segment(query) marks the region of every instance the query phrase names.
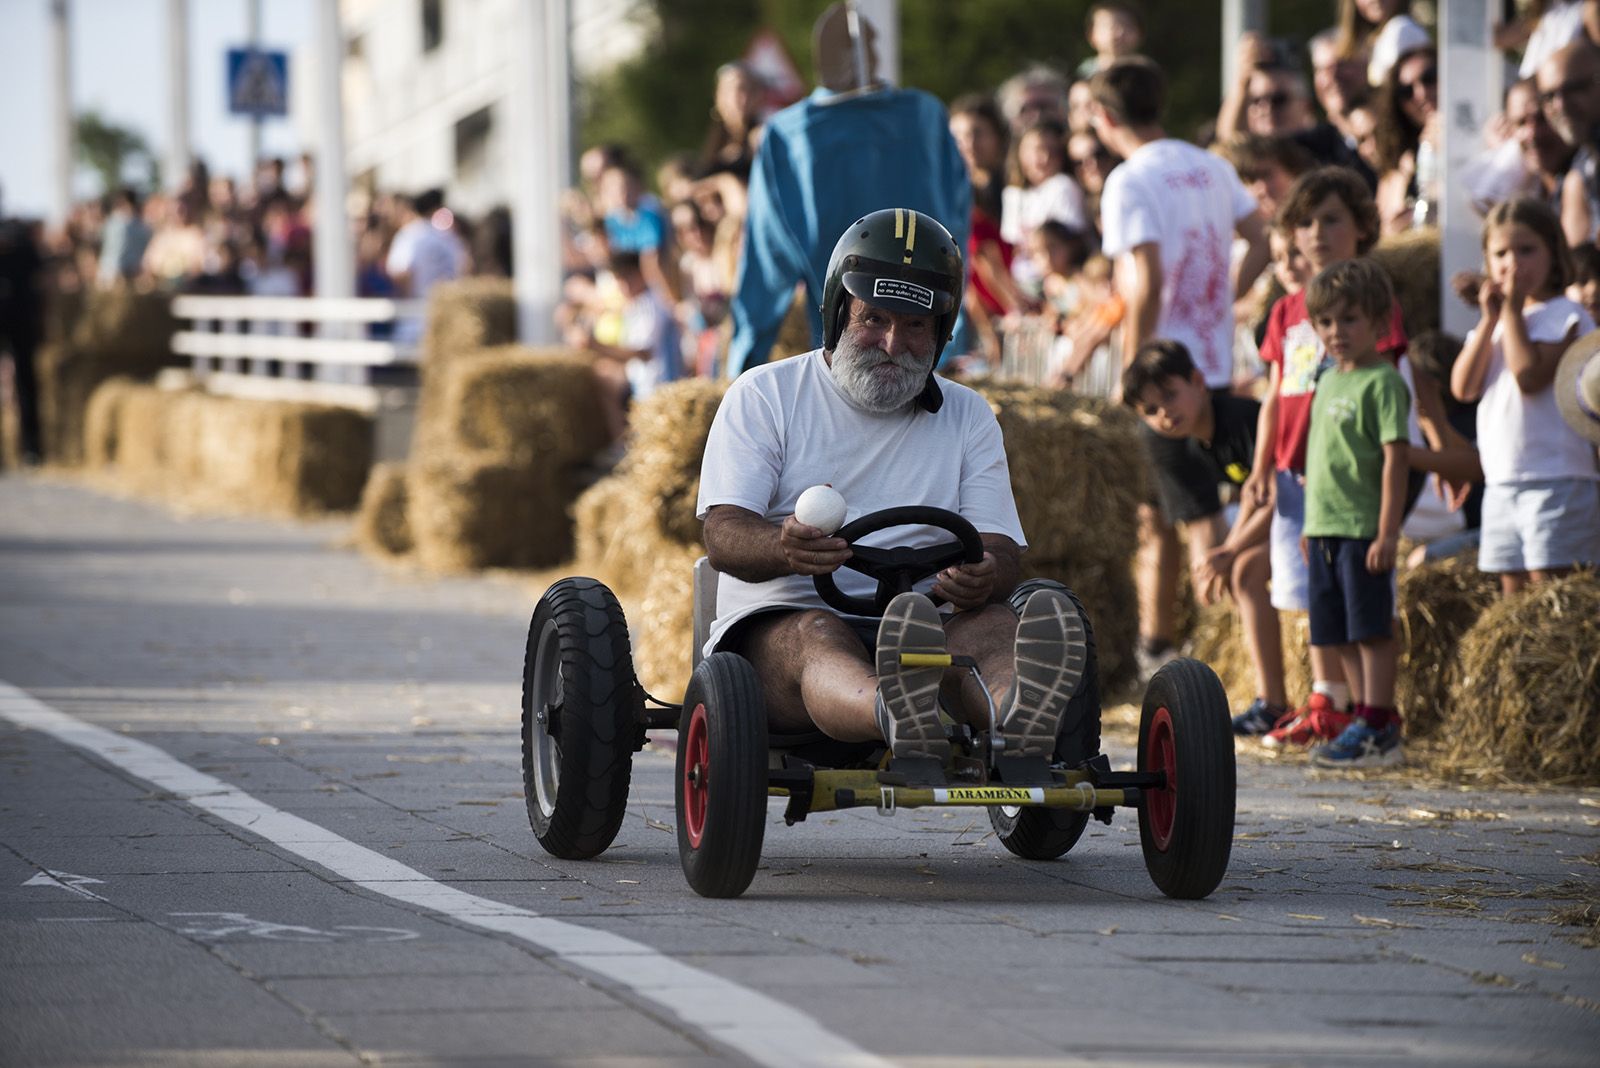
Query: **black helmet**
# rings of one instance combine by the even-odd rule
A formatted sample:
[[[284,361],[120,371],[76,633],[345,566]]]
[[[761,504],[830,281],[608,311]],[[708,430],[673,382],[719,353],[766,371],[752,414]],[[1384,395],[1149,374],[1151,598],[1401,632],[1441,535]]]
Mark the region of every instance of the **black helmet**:
[[[825,348],[834,349],[843,333],[847,308],[846,294],[888,311],[901,314],[932,314],[936,316],[935,365],[952,333],[962,301],[965,274],[962,254],[948,230],[930,215],[906,208],[886,208],[871,213],[855,221],[841,236],[832,251],[824,286],[822,309]]]

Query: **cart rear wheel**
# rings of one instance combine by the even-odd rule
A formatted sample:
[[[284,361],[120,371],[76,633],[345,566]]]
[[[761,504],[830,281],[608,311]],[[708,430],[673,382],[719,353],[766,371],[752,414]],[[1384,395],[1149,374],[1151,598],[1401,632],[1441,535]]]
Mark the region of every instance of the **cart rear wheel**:
[[[637,692],[624,613],[609,588],[591,578],[570,578],[554,584],[539,601],[530,624],[523,674],[522,713],[523,776],[527,811],[533,832],[546,851],[564,859],[587,859],[602,853],[617,836],[625,811],[637,731],[635,715]]]
[[[1138,745],[1138,770],[1166,773],[1166,787],[1146,789],[1139,813],[1141,842],[1148,871],[1156,885],[1169,897],[1195,899],[1207,897],[1219,884],[1227,868],[1233,835],[1236,797],[1236,771],[1227,697],[1219,680],[1210,667],[1186,657],[1165,665],[1151,680],[1143,702]]]
[[[1053,860],[1066,854],[1076,845],[1085,830],[1089,817],[1088,812],[1027,806],[991,806],[988,810],[991,823],[1000,842],[1015,855],[1030,860]]]
[[[1056,589],[1067,595],[1085,623],[1087,654],[1084,674],[1063,716],[1054,759],[1074,768],[1098,753],[1100,730],[1100,699],[1096,643],[1092,623],[1080,600],[1064,585],[1049,579],[1032,579],[1019,583],[1009,599],[1013,610],[1020,613],[1028,597],[1037,589]],[[1033,860],[1052,860],[1066,854],[1077,844],[1085,830],[1090,814],[1068,810],[1015,806],[989,807],[990,822],[1001,844],[1018,857]]]
[[[767,782],[767,741],[766,718],[758,680],[750,663],[733,653],[719,652],[705,659],[694,672],[684,700],[676,765],[677,832],[680,860],[690,886],[705,897],[737,897],[749,886],[760,859],[765,827]]]

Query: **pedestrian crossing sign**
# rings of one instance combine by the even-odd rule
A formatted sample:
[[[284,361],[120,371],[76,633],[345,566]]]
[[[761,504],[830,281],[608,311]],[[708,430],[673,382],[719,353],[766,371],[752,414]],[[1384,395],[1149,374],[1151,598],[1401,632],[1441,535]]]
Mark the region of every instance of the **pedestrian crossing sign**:
[[[283,117],[288,113],[288,57],[286,52],[243,48],[227,50],[227,79],[229,112],[258,118],[270,116]]]

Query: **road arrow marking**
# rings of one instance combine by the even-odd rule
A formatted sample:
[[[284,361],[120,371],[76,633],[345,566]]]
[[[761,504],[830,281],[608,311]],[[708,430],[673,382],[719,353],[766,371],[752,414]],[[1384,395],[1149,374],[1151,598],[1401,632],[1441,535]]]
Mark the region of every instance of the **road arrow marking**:
[[[101,896],[83,888],[84,884],[96,884],[103,885],[103,881],[91,877],[64,872],[46,869],[25,882],[22,886],[47,886],[59,888],[87,899],[102,901],[108,900]]]

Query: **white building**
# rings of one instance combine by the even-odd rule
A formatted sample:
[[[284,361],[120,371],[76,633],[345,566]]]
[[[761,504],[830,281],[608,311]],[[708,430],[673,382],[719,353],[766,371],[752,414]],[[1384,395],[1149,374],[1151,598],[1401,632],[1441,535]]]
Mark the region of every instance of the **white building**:
[[[472,215],[510,202],[510,164],[505,129],[512,64],[517,59],[512,5],[531,0],[339,0],[346,46],[343,76],[348,173],[355,185],[372,190],[414,192],[440,186],[453,207]],[[630,19],[631,0],[569,0],[574,72],[579,78],[639,53],[648,38],[648,28]]]

